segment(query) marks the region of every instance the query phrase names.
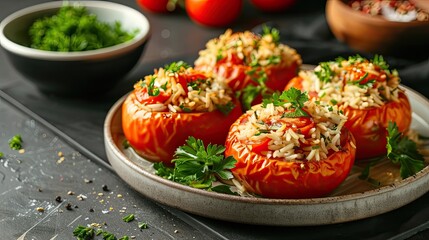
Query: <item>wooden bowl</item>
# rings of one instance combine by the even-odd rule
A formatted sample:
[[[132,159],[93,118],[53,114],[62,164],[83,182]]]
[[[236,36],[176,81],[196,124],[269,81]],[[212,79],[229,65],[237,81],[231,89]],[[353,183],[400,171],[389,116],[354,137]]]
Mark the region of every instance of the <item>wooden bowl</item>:
[[[390,21],[381,16],[373,16],[354,10],[347,4],[348,0],[328,0],[326,6],[326,15],[327,21],[333,33],[338,40],[347,44],[353,49],[364,52],[374,54],[380,54],[396,56],[420,56],[427,57],[429,50],[429,21],[396,22]]]

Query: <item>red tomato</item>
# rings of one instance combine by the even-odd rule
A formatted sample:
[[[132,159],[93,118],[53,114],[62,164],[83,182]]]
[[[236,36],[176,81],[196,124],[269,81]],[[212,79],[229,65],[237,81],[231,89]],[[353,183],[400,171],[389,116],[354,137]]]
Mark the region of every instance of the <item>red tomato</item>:
[[[136,0],[137,3],[142,9],[150,11],[156,13],[165,13],[173,11],[175,7],[175,4],[170,0]]]
[[[330,193],[344,181],[354,163],[356,149],[353,147],[355,142],[352,134],[345,128],[343,128],[342,137],[342,146],[341,151],[331,153],[326,159],[318,161],[285,161],[273,158],[269,158],[254,151],[246,144],[237,138],[237,131],[230,131],[225,144],[226,146],[225,155],[234,157],[237,161],[236,166],[232,170],[233,175],[239,180],[248,191],[265,197],[274,198],[306,198],[323,197]],[[230,129],[234,126],[246,121],[248,115],[244,114],[234,123]]]
[[[290,7],[295,4],[296,1],[294,0],[251,0],[251,3],[259,9],[263,11],[272,12],[277,12],[282,11]]]
[[[220,144],[224,144],[230,126],[241,114],[241,107],[238,101],[234,101],[235,107],[227,116],[219,111],[210,112],[192,113],[156,112],[148,112],[139,107],[140,103],[137,98],[136,93],[132,92],[125,100],[122,107],[122,126],[126,138],[134,149],[142,156],[148,160],[159,162],[160,160],[170,166],[174,152],[177,148],[185,143],[189,136],[193,136],[204,141],[204,143]]]
[[[357,160],[370,158],[385,155],[387,151],[386,148],[386,139],[387,133],[386,129],[389,121],[394,121],[398,126],[399,131],[404,132],[408,131],[412,119],[411,112],[411,107],[407,97],[403,92],[399,92],[399,102],[391,101],[380,107],[365,109],[356,109],[348,107],[343,110],[348,119],[345,126],[351,131],[355,138],[357,150],[356,157]],[[285,89],[293,87],[304,90],[307,88],[303,85],[303,79],[299,77],[296,77],[289,82]],[[309,96],[316,97],[317,93],[314,92]]]
[[[191,19],[196,22],[203,25],[213,27],[223,27],[228,25],[235,21],[238,17],[241,11],[242,5],[242,0],[185,0],[185,7],[186,11]]]
[[[386,136],[388,134],[386,129],[389,121],[395,121],[400,132],[407,132],[412,121],[410,104],[406,95],[402,92],[399,92],[399,102],[391,101],[378,108],[363,109],[355,109],[350,107],[344,108],[344,113],[348,118],[345,126],[349,128],[356,138],[356,144],[357,150],[356,159],[363,159],[375,157],[387,154],[386,146],[387,142]]]
[[[230,62],[225,62],[219,61],[215,67],[214,71],[217,75],[225,80],[229,87],[233,89],[233,91],[239,91],[243,89],[249,85],[257,85],[250,75],[246,74],[252,67],[242,64],[237,64]],[[299,66],[297,61],[289,66],[277,67],[279,66],[268,66],[263,68],[263,69],[267,75],[267,80],[265,83],[268,88],[274,91],[282,91],[290,79],[296,76]],[[261,95],[252,102],[252,105],[257,104],[261,102],[262,98]],[[197,69],[200,66],[196,66]]]

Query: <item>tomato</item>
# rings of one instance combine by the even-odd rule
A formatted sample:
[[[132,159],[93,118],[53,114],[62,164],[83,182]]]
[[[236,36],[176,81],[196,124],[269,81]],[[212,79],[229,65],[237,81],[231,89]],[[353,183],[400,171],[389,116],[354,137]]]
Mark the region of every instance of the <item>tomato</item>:
[[[175,3],[172,2],[174,1],[168,0],[136,0],[137,4],[143,9],[151,12],[158,13],[167,13],[173,11],[175,8]]]
[[[204,143],[220,144],[224,144],[228,131],[229,127],[241,114],[241,107],[238,101],[234,100],[235,107],[227,116],[219,111],[208,112],[190,113],[158,112],[150,112],[141,108],[135,92],[133,91],[125,100],[122,107],[122,125],[125,137],[136,152],[148,160],[157,162],[161,161],[171,166],[171,161],[174,153],[177,148],[185,143],[186,139],[190,136],[203,140]]]
[[[284,161],[280,159],[269,158],[251,149],[253,148],[237,138],[237,130],[236,126],[246,121],[248,115],[244,114],[232,125],[225,144],[226,148],[225,152],[225,156],[233,156],[237,161],[236,166],[231,170],[235,178],[241,182],[247,191],[266,197],[273,198],[292,198],[290,199],[323,197],[330,193],[344,181],[354,163],[356,150],[354,146],[355,141],[353,135],[344,127],[341,134],[342,136],[342,143],[341,150],[337,152],[331,152],[326,159],[318,161]]]
[[[412,118],[411,113],[411,107],[407,97],[403,92],[399,92],[399,102],[392,101],[388,102],[380,107],[375,107],[367,109],[355,109],[351,107],[348,107],[343,110],[348,119],[345,125],[352,133],[356,140],[356,145],[357,149],[356,158],[358,160],[380,156],[386,154],[386,139],[387,133],[386,129],[389,121],[394,121],[398,126],[399,131],[404,132],[408,131]],[[300,77],[296,77],[289,82],[285,89],[288,89],[292,87],[303,90],[307,88],[302,78]],[[311,97],[317,97],[316,91],[308,94]]]
[[[277,12],[282,11],[294,5],[296,1],[297,0],[251,0],[251,3],[259,9],[263,11],[270,12]]]
[[[386,137],[388,133],[386,129],[389,121],[395,121],[400,132],[407,132],[412,121],[410,104],[406,95],[402,92],[399,92],[399,102],[391,101],[380,107],[365,109],[355,109],[350,107],[344,108],[344,113],[348,118],[348,119],[345,125],[354,135],[356,139],[356,144],[357,150],[356,159],[362,159],[376,157],[387,153],[386,147],[387,141]]]
[[[242,64],[236,64],[232,62],[225,62],[219,61],[215,67],[214,71],[219,77],[223,78],[230,88],[231,88],[235,91],[243,90],[246,86],[251,85],[258,85],[254,80],[252,80],[255,76],[248,75],[247,73],[253,68],[249,66]],[[296,76],[299,66],[297,62],[295,62],[289,66],[282,66],[280,67],[273,65],[261,68],[265,72],[267,76],[267,80],[265,83],[268,88],[273,91],[282,91],[290,79]],[[260,96],[254,100],[251,105],[257,104],[261,102],[262,97]]]
[[[242,5],[242,0],[185,0],[185,8],[187,13],[192,20],[202,25],[213,27],[222,27],[227,26],[235,21],[238,17],[241,11]]]

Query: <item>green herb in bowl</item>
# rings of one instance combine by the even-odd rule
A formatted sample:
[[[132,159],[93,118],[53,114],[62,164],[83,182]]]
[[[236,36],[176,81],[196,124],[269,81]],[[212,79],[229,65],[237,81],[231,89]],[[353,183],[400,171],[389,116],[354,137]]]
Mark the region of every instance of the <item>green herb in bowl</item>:
[[[96,15],[89,12],[87,8],[83,6],[72,6],[65,3],[55,15],[36,20],[29,30],[29,34],[31,38],[31,47],[37,49],[51,51],[69,52],[93,50],[116,45],[127,41],[131,39],[135,36],[136,32],[129,32],[122,30],[121,23],[117,21],[113,24],[104,23],[98,20]]]

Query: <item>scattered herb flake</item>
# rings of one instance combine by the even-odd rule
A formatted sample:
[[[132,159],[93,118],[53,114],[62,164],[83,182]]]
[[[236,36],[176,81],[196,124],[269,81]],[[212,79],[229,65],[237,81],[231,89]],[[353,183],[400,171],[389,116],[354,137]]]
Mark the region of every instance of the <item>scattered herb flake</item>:
[[[9,140],[9,147],[13,150],[18,150],[22,149],[22,142],[23,142],[21,137],[20,135],[16,135],[14,136],[10,139]]]
[[[89,227],[85,227],[80,225],[74,229],[73,234],[79,240],[90,240],[94,238],[94,236],[95,232],[93,228]]]
[[[262,28],[263,34],[262,34],[263,36],[267,35],[271,35],[274,43],[277,44],[280,42],[280,31],[277,29],[273,27],[270,27],[266,25],[265,24]]]
[[[322,62],[318,65],[320,66],[320,70],[314,72],[321,82],[325,82],[326,83],[331,82],[331,81],[334,76],[335,75],[333,71],[330,67],[330,63],[328,62]]]
[[[3,158],[4,157],[4,153],[2,152],[0,152],[0,158]]]
[[[139,222],[138,225],[139,229],[147,229],[148,228],[148,224],[145,222]]]
[[[133,221],[135,218],[134,214],[130,214],[126,216],[125,216],[122,218],[124,222],[128,222],[126,223]]]

